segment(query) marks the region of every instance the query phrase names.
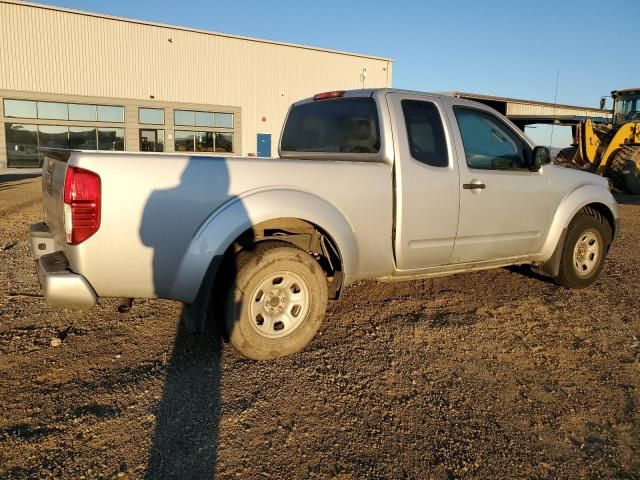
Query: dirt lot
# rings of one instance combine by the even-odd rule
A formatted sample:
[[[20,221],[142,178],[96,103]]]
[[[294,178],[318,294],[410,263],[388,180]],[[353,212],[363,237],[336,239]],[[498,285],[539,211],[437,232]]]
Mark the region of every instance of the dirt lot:
[[[516,270],[505,269],[427,281],[390,284],[363,282],[349,288],[340,302],[332,304],[320,334],[303,353],[265,364],[244,360],[212,335],[190,336],[179,328],[180,305],[166,301],[136,301],[130,315],[118,315],[113,299],[86,313],[49,310],[41,297],[28,242],[28,225],[41,219],[38,178],[0,182],[0,477],[5,478],[332,478],[485,478],[640,479],[640,200],[620,197],[624,227],[597,285],[584,291],[569,291]]]

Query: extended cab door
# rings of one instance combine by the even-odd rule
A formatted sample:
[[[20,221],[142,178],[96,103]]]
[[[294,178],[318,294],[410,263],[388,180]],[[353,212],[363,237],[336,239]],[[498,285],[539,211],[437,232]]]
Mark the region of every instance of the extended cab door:
[[[397,270],[410,270],[447,264],[450,260],[454,245],[458,222],[459,202],[459,171],[451,145],[451,139],[440,99],[426,95],[397,93],[388,93],[387,100],[391,115],[395,155],[394,167],[396,198],[395,234],[394,245]]]
[[[548,175],[544,167],[538,171],[529,171],[527,158],[531,158],[531,147],[518,130],[504,121],[490,109],[451,100],[448,112],[455,131],[457,158],[460,170],[460,211],[457,237],[451,259],[453,263],[459,263],[494,260],[537,253],[541,247],[549,216]]]

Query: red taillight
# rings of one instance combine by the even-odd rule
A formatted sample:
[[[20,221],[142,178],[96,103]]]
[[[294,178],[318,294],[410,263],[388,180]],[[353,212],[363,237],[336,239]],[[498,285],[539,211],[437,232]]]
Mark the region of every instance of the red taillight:
[[[100,228],[100,207],[101,185],[100,178],[96,173],[72,166],[67,167],[64,190],[64,199],[66,242],[71,245],[77,245],[91,236]]]
[[[328,99],[344,97],[345,91],[331,91],[329,92],[325,92],[314,95],[313,100],[315,101]]]

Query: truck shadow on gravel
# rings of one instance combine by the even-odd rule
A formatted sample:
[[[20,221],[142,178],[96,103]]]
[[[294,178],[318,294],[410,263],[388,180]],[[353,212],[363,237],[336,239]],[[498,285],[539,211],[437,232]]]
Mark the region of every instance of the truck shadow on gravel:
[[[234,264],[224,264],[224,279],[213,285],[210,268],[193,305],[183,307],[182,317],[178,325],[172,352],[169,360],[161,399],[155,411],[156,425],[149,456],[145,479],[177,478],[202,479],[215,478],[218,451],[221,393],[221,364],[224,343],[220,328],[216,325],[220,319],[222,292],[235,281],[236,269]],[[146,203],[139,234],[143,243],[153,249],[153,275],[156,294],[160,297],[166,297],[197,231],[218,206],[231,201],[235,198],[229,191],[229,175],[225,159],[217,157],[190,157],[178,183],[174,188],[154,191]],[[200,311],[206,314],[206,321],[197,325],[198,332],[194,333],[194,321],[183,322],[190,312]],[[206,248],[213,248],[200,239],[199,254],[206,258]],[[248,220],[246,213],[241,207],[239,217],[234,220]]]
[[[626,205],[640,205],[640,195],[624,194],[620,193],[616,193],[614,196],[616,200],[619,204]]]
[[[41,172],[30,172],[28,173],[20,173],[0,174],[0,191],[7,189],[11,189],[16,187],[20,185],[30,183],[25,181],[19,183],[13,183],[22,180],[27,180],[42,176]]]
[[[220,410],[221,363],[223,343],[219,334],[213,333],[195,335],[187,331],[181,322],[178,328],[172,353],[167,366],[167,371],[161,399],[156,411],[156,428],[151,449],[145,478],[150,479],[179,478],[210,479],[215,477],[217,456]]]
[[[514,265],[512,266],[505,267],[507,270],[520,275],[548,284],[555,285],[555,283],[552,278],[548,276],[538,272],[529,265]]]

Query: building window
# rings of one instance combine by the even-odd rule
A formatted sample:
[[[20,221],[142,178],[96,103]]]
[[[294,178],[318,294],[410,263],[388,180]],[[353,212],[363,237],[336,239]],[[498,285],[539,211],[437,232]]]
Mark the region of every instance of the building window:
[[[8,167],[38,167],[40,164],[37,150],[38,146],[37,125],[31,125],[7,123],[5,129]]]
[[[212,130],[214,129],[233,129],[234,118],[232,113],[211,112],[207,112],[187,110],[174,110],[174,124],[177,126],[189,126],[213,129],[209,131],[179,130],[175,130],[175,152],[222,152],[233,153],[233,133],[229,132],[220,132]]]
[[[192,111],[178,110],[174,110],[174,124],[177,126],[194,126],[194,112]]]
[[[4,102],[4,117],[27,118],[37,118],[37,109],[36,102],[34,101],[17,100],[5,99]]]
[[[214,127],[214,117],[213,113],[209,112],[194,112],[195,122],[195,126],[202,127]]]
[[[97,107],[98,121],[103,122],[124,123],[124,107],[118,106],[114,106],[98,105]]]
[[[38,129],[39,147],[56,148],[69,148],[68,135],[68,127],[64,126],[44,125],[39,125]]]
[[[155,108],[142,108],[142,107],[138,109],[139,111],[139,124],[145,124],[162,125],[165,123],[164,118],[164,110]]]
[[[229,133],[215,133],[215,152],[224,152],[233,153],[233,135]]]
[[[4,99],[4,109],[5,117],[20,118],[35,118],[51,120],[94,121],[117,123],[124,123],[124,107],[120,106],[106,105],[72,104],[53,102],[22,100]]]
[[[131,123],[126,115],[125,107],[120,105],[104,105],[40,100],[15,99],[0,99],[0,112],[6,119],[5,125],[0,125],[5,131],[8,166],[38,166],[43,158],[37,151],[38,147],[55,148],[68,148],[80,150],[125,150],[125,122]],[[209,107],[211,111],[173,109],[173,121],[167,120],[176,125],[175,136],[174,143],[175,151],[189,153],[234,152],[234,113],[213,111],[215,107]],[[138,106],[139,147],[141,151],[164,152],[166,113],[170,107]]]
[[[69,148],[73,149],[90,150],[97,150],[97,142],[96,127],[69,127]]]
[[[233,128],[233,114],[229,113],[219,113],[184,110],[174,110],[174,124],[177,126],[191,126],[215,128]]]
[[[179,152],[190,151],[194,151],[194,140],[195,132],[191,131],[174,131],[175,146],[175,151]]]
[[[200,131],[202,132],[186,131],[174,131],[175,143],[175,152],[224,152],[233,153],[233,134],[229,133],[212,132]]]
[[[214,152],[214,132],[195,132],[195,151],[200,152]]]
[[[88,121],[95,122],[97,119],[97,109],[96,105],[76,104],[68,104],[69,120],[82,121]]]
[[[104,128],[98,128],[98,150],[108,150],[121,151],[125,150],[124,133],[124,128],[110,128],[106,127]]]
[[[41,163],[37,151],[37,147],[58,148],[67,148],[83,150],[124,150],[124,128],[97,128],[93,126],[34,125],[11,123],[5,123],[8,167],[38,167]]]
[[[51,102],[37,102],[37,111],[39,119],[62,120],[68,120],[67,104],[63,103]]]
[[[233,114],[229,113],[215,113],[215,127],[220,128],[233,128]]]

